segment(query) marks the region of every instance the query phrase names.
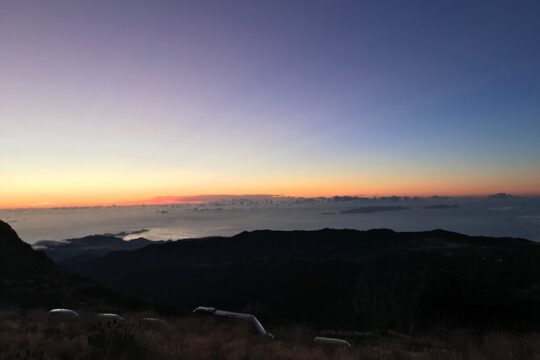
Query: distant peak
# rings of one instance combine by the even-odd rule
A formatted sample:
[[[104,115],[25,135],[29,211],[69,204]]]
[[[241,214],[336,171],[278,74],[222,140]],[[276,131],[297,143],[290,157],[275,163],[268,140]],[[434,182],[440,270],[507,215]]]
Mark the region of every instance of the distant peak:
[[[7,223],[1,220],[0,221],[0,241],[5,242],[10,241],[23,242],[19,237],[13,228]]]

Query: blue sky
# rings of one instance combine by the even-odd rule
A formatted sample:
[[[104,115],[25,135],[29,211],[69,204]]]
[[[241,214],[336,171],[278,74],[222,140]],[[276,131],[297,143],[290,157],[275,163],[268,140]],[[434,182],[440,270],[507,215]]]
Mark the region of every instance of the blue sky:
[[[421,193],[474,194],[498,191],[540,194],[540,3],[533,1],[60,1],[7,1],[0,3],[0,120],[5,137],[0,144],[1,190],[4,205],[117,201],[162,195],[189,195],[201,193],[276,193],[294,195]]]

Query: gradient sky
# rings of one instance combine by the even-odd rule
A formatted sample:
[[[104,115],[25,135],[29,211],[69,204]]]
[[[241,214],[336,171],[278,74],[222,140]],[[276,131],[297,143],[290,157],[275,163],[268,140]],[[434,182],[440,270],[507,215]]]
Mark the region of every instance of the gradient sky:
[[[438,194],[471,195],[503,191],[518,194],[540,194],[540,3],[536,1],[352,1],[278,0],[215,1],[1,0],[0,9],[0,207],[15,206],[111,203],[169,195],[256,193],[296,195],[375,194]]]

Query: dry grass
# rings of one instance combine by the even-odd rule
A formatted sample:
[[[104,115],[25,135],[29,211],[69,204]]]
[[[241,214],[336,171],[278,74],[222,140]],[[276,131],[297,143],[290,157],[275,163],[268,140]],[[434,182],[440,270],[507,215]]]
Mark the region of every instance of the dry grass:
[[[478,334],[462,331],[421,339],[389,334],[342,333],[333,335],[347,338],[354,344],[353,349],[335,348],[314,344],[312,340],[315,333],[303,328],[284,328],[270,329],[276,336],[275,341],[254,336],[247,327],[239,323],[213,319],[188,317],[167,320],[171,327],[154,326],[149,327],[138,320],[150,314],[132,314],[121,322],[99,320],[94,314],[82,314],[80,319],[62,321],[52,318],[45,312],[0,313],[0,359],[116,359],[150,359],[154,360],[171,359],[204,359],[257,360],[280,359],[316,360],[329,359],[343,360],[348,359],[383,360],[389,359],[404,360],[452,359],[491,360],[507,359],[524,360],[540,359],[540,334],[523,335],[498,333],[488,334]]]

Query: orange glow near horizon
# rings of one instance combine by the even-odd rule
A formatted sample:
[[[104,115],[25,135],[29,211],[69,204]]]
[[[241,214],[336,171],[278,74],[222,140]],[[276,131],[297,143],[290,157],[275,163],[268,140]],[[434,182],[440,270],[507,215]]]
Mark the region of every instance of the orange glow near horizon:
[[[62,173],[20,174],[0,178],[0,208],[34,208],[106,206],[114,205],[125,206],[144,204],[151,205],[168,204],[182,202],[200,202],[197,198],[214,196],[223,194],[236,195],[265,194],[269,195],[299,197],[326,197],[348,195],[367,196],[365,197],[399,195],[406,196],[484,196],[490,194],[503,192],[516,195],[533,196],[540,194],[540,174],[535,170],[519,172],[506,172],[502,174],[466,174],[460,172],[430,173],[417,167],[406,170],[358,172],[349,171],[348,173],[337,171],[326,173],[322,171],[313,170],[303,173],[290,171],[287,177],[272,174],[240,175],[198,171],[121,172],[105,172],[101,176],[96,172]]]
[[[334,191],[328,190],[324,191],[284,192],[263,192],[215,193],[196,193],[185,195],[163,195],[151,197],[144,197],[135,195],[131,197],[114,197],[92,196],[76,198],[64,197],[50,197],[52,201],[32,201],[28,200],[16,201],[16,200],[0,202],[0,209],[10,209],[37,208],[80,207],[111,206],[130,206],[147,205],[151,206],[160,205],[183,204],[194,204],[226,198],[237,197],[264,196],[287,197],[304,197],[308,198],[313,197],[352,196],[374,197],[387,196],[415,196],[426,197],[435,195],[457,197],[478,197],[500,192],[506,192],[497,190],[489,191],[467,191],[465,190],[452,192],[446,191],[387,191],[373,192],[348,190]],[[540,196],[540,192],[517,191],[507,193],[519,196]]]

